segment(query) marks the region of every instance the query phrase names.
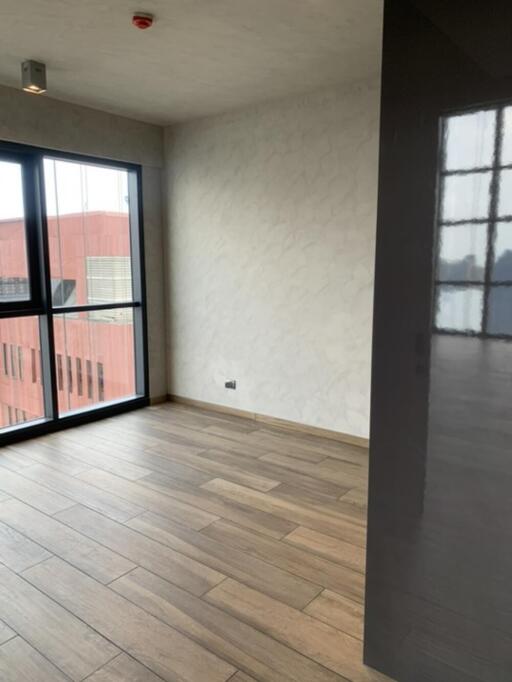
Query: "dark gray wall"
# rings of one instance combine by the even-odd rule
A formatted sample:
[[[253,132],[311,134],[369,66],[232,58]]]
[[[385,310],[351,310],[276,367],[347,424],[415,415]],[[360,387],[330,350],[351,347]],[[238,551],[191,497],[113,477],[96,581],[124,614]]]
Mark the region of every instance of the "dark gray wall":
[[[512,3],[469,0],[386,0],[385,6],[373,360],[368,551],[365,638],[365,661],[402,682],[510,682],[512,675],[512,348],[509,340],[463,335],[433,333],[433,301],[440,118],[452,111],[512,99]],[[512,295],[507,309],[512,318]]]

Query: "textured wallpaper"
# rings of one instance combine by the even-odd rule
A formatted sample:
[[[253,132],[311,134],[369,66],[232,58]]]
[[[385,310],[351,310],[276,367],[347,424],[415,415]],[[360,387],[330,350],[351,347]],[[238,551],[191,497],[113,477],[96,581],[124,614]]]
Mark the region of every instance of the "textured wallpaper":
[[[372,299],[377,183],[379,90],[377,81],[283,100],[243,111],[176,126],[166,131],[168,206],[167,264],[169,389],[171,393],[362,436],[368,436],[369,414]],[[237,379],[237,391],[225,390],[224,380]]]

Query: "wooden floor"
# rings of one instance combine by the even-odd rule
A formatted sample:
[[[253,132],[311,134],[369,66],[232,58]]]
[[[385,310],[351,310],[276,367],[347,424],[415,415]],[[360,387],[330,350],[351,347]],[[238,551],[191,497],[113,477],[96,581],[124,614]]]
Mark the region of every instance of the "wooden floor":
[[[97,682],[224,682],[296,682],[375,681],[388,679],[362,665],[362,652],[367,452],[323,439],[260,426],[257,422],[200,411],[169,403],[0,449],[0,681],[5,682],[59,682],[66,680]]]

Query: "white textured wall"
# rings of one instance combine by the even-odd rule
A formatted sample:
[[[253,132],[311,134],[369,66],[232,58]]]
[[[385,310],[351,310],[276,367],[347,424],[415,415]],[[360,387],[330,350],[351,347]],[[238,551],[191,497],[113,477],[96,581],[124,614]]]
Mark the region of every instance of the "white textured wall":
[[[53,149],[142,164],[143,199],[147,298],[150,395],[157,398],[167,393],[165,372],[166,358],[165,338],[163,268],[163,235],[161,205],[161,168],[163,164],[163,136],[161,128],[122,117],[52,99],[46,96],[36,96],[11,88],[0,86],[0,140],[11,141]]]
[[[171,393],[367,437],[369,416],[372,289],[376,211],[379,89],[377,81],[271,103],[243,111],[176,126],[166,131],[166,156],[168,167],[168,332],[169,388]],[[224,380],[237,378],[237,391],[225,390]]]

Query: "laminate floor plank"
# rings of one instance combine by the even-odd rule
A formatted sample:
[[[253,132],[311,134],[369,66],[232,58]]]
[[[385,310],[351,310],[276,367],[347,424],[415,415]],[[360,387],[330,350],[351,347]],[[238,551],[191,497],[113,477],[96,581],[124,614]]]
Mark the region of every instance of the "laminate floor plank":
[[[233,577],[244,583],[259,589],[284,602],[297,608],[302,608],[321,592],[321,587],[294,575],[257,558],[206,536],[202,533],[184,529],[166,518],[150,513],[146,513],[128,522],[129,526],[189,557],[194,559],[227,576]]]
[[[365,449],[255,420],[174,403],[164,403],[57,432],[0,449],[0,680],[8,682],[289,682],[382,682],[387,679],[362,665],[362,653],[368,454]]]
[[[258,682],[252,677],[251,677],[240,671],[234,675],[231,679],[230,682]]]
[[[363,606],[352,601],[336,593],[329,590],[324,590],[321,594],[312,601],[304,610],[304,612],[336,628],[361,640],[363,639],[363,627],[364,611]]]
[[[263,682],[342,682],[338,675],[273,639],[269,636],[201,599],[196,598],[141,568],[136,570],[111,584],[112,588],[160,619],[191,637],[197,642],[231,663],[235,667]]]
[[[34,648],[41,652],[58,668],[77,682],[96,670],[120,652],[117,648],[64,608],[37,589],[24,579],[25,571],[22,578],[5,567],[0,567],[0,612],[4,621]],[[47,565],[56,559],[52,558],[26,570],[31,571]]]
[[[199,408],[192,408],[188,406],[172,402],[168,402],[159,406],[152,412],[151,416],[165,423],[169,423],[170,419],[182,424],[190,424],[202,430],[209,426],[218,425],[222,425],[231,432],[249,433],[258,429],[259,425],[254,421],[235,415]]]
[[[269,450],[278,451],[285,448],[294,453],[295,457],[301,458],[299,452],[316,453],[322,457],[330,457],[357,464],[368,468],[368,449],[362,447],[303,433],[294,433],[289,430],[277,427],[262,426],[258,431],[250,435],[249,440],[256,440],[261,444],[267,444]]]
[[[20,572],[50,557],[52,555],[42,547],[26,537],[8,525],[0,521],[0,562],[15,572]],[[10,504],[10,501],[0,503],[0,507],[5,504]]]
[[[320,490],[307,490],[302,487],[287,483],[283,483],[271,491],[273,495],[285,500],[330,513],[336,516],[340,515],[353,521],[359,525],[366,526],[366,511],[353,504],[342,502],[343,496],[338,499],[324,493]],[[345,494],[350,492],[348,488]]]
[[[87,682],[162,682],[162,678],[154,673],[134,659],[123,653],[112,660],[91,676],[87,678]]]
[[[333,502],[350,490],[349,485],[342,485],[317,479],[305,474],[300,473],[289,468],[280,466],[263,460],[245,457],[219,450],[212,449],[202,452],[201,457],[210,458],[217,462],[221,462],[231,467],[238,467],[244,471],[256,473],[281,482],[294,485],[308,492],[326,497],[330,497]]]
[[[50,556],[49,552],[60,557],[79,569],[103,583],[107,583],[135,568],[135,564],[123,557],[63,524],[54,517],[48,516],[15,499],[0,504],[0,529],[5,523],[9,527],[38,543],[39,553],[36,553],[35,560],[25,566],[21,570]],[[0,560],[2,560],[4,547],[0,533]],[[14,550],[20,551],[15,545]],[[3,562],[12,567],[9,563]]]
[[[361,487],[357,488],[354,488],[340,496],[339,501],[348,504],[350,504],[361,509],[366,512],[367,506],[368,496],[368,492],[366,487]]]
[[[12,471],[18,471],[33,464],[33,460],[24,456],[7,445],[0,450],[0,467],[8,469]]]
[[[246,440],[252,443],[257,443],[262,446],[266,446],[269,452],[275,452],[295,457],[310,462],[319,462],[326,458],[330,453],[326,452],[325,448],[316,450],[313,448],[309,448],[303,442],[299,445],[290,438],[291,434],[288,433],[284,434],[273,433],[261,427],[246,437]]]
[[[335,513],[344,511],[340,501],[344,496],[338,496],[323,492],[321,487],[316,490],[306,489],[302,486],[299,486],[292,483],[282,483],[273,489],[272,494],[283,499],[310,507],[317,508],[328,512],[330,508]],[[347,515],[355,518],[359,524],[366,522],[366,516],[362,515],[358,509],[351,507],[350,511]],[[352,488],[345,488],[343,495],[348,494]]]
[[[143,456],[150,448],[161,445],[161,440],[151,439],[151,443],[139,444],[132,433],[122,435],[123,431],[113,430],[109,428],[96,432],[97,431],[90,432],[93,437],[102,441],[104,445],[115,449],[116,456],[126,459]],[[172,453],[184,453],[197,454],[203,451],[204,447],[194,445],[190,443],[182,442],[169,442],[168,450]],[[116,442],[121,442],[122,447],[118,449]],[[125,445],[128,441],[129,446]]]
[[[129,442],[132,447],[143,450],[158,444],[159,440],[144,433],[145,429],[140,429],[135,422],[132,424],[125,420],[121,422],[118,417],[114,417],[106,429],[104,424],[97,425],[91,432],[99,435],[114,445],[118,442]]]
[[[296,610],[239,583],[229,578],[221,584],[212,589],[205,598],[209,602],[225,610],[232,615],[265,632],[294,649],[303,653],[352,682],[379,682],[387,678],[362,664],[362,642],[300,611]]]
[[[73,500],[69,497],[65,497],[56,490],[52,491],[38,482],[42,479],[36,475],[33,479],[25,477],[26,472],[33,469],[32,466],[23,469],[23,476],[13,471],[3,470],[0,476],[0,490],[7,495],[18,499],[47,514],[52,514],[58,511],[68,508],[74,504]]]
[[[99,468],[131,480],[136,480],[150,474],[152,470],[130,461],[131,457],[137,462],[140,456],[129,448],[126,449],[128,461],[119,456],[122,446],[118,445],[114,450],[115,456],[113,456],[113,449],[111,445],[102,439],[89,436],[86,444],[70,437],[68,430],[57,434],[52,434],[51,446],[59,452],[69,453],[69,456],[78,461],[82,462],[89,468]]]
[[[215,493],[232,501],[271,514],[295,524],[304,526],[344,540],[365,548],[365,528],[351,519],[335,516],[317,509],[311,508],[273,496],[269,493],[261,493],[221,479],[214,479],[200,486],[204,490]]]
[[[179,632],[138,607],[108,587],[104,586],[57,558],[53,558],[25,572],[26,578],[50,597],[62,604],[68,610],[127,653],[168,682],[226,682],[236,672],[235,668]]]
[[[120,521],[125,521],[143,512],[145,508],[125,500],[108,491],[101,490],[78,477],[71,477],[56,471],[44,465],[38,464],[23,470],[23,476],[34,485],[38,482],[45,486],[46,493],[53,499],[60,490],[65,491],[66,495],[72,500],[72,504],[66,504],[64,508],[68,508],[77,503],[83,504],[113,519]],[[54,513],[61,510],[48,511],[45,509],[39,509],[47,513]],[[3,484],[3,476],[0,482],[0,488]]]
[[[362,603],[364,598],[364,575],[347,567],[334,563],[300,548],[259,535],[232,523],[221,520],[204,529],[202,533],[229,546],[235,547],[249,555],[260,559],[321,586],[337,592],[357,602]]]
[[[2,621],[0,621],[0,644],[3,644],[17,635],[17,634]]]
[[[47,443],[43,443],[36,439],[25,442],[17,443],[10,448],[25,458],[27,462],[38,463],[44,464],[63,473],[73,476],[87,470],[91,466],[87,464],[67,455]]]
[[[267,453],[269,448],[259,446],[252,443],[239,443],[228,438],[224,438],[213,434],[183,426],[174,422],[166,426],[151,430],[154,438],[156,433],[160,442],[155,443],[162,448],[167,448],[171,449],[173,446],[173,441],[184,444],[190,444],[203,449],[216,449],[236,454],[255,457],[256,458]]]
[[[218,451],[213,450],[209,452],[209,457],[188,454],[176,455],[167,454],[166,457],[176,462],[180,462],[200,471],[208,474],[208,479],[214,478],[218,476],[222,476],[227,480],[245,485],[261,492],[268,492],[279,485],[280,481],[269,478],[256,473],[245,471],[241,466],[223,464],[216,455],[219,455]],[[153,449],[158,453],[158,448]]]
[[[143,567],[197,595],[201,595],[223,580],[227,576],[173,549],[158,542],[135,530],[105,517],[85,507],[76,506],[66,513],[55,517],[76,531],[100,543],[138,565]]]
[[[151,411],[151,414],[144,415],[144,419],[150,421],[150,423],[159,428],[165,430],[169,425],[178,424],[197,431],[204,431],[210,426],[221,425],[225,427],[230,434],[237,433],[249,433],[257,427],[254,423],[242,418],[233,417],[213,412],[204,412],[203,410],[191,409],[185,406],[179,407],[175,404],[170,411],[166,405]]]
[[[209,513],[216,516],[216,521],[219,517],[235,521],[246,527],[250,528],[270,537],[282,538],[298,525],[287,520],[260,510],[248,507],[210,492],[202,487],[197,487],[178,485],[170,478],[156,474],[154,474],[138,482],[142,485]]]
[[[173,461],[172,457],[178,459],[181,455],[186,456],[194,456],[199,450],[196,448],[184,446],[176,446],[169,450],[169,457],[151,448],[146,448],[137,452],[123,452],[122,455],[127,465],[136,465],[141,466],[146,469],[145,477],[154,472],[161,472],[167,475],[172,476],[175,480],[195,484],[202,482],[213,476],[208,476],[189,467],[183,467],[179,462]],[[117,473],[114,467],[107,469],[104,465],[99,467],[116,475]],[[132,477],[131,480],[138,480],[141,476],[136,479]],[[128,476],[122,476],[125,478],[131,478]]]
[[[0,680],[3,682],[69,682],[70,678],[65,675],[20,637],[16,637],[0,647]]]
[[[363,548],[323,534],[308,528],[299,527],[284,538],[286,542],[310,551],[329,560],[346,566],[361,573],[365,573],[365,551]]]
[[[198,530],[208,525],[220,517],[182,501],[174,499],[158,491],[140,484],[145,483],[146,479],[135,482],[125,480],[110,473],[99,470],[91,470],[79,479],[103,491],[111,491],[128,501],[134,503],[147,510],[153,511],[162,515],[166,515],[184,525]],[[152,474],[158,480],[162,478],[162,474]],[[176,483],[173,478],[174,485],[181,485]]]
[[[348,463],[332,458],[327,458],[318,463],[307,462],[303,460],[287,455],[279,453],[268,453],[260,458],[261,461],[273,464],[311,477],[329,483],[335,483],[341,486],[346,485],[353,487],[359,486],[364,482],[366,475],[365,469],[359,464]]]

